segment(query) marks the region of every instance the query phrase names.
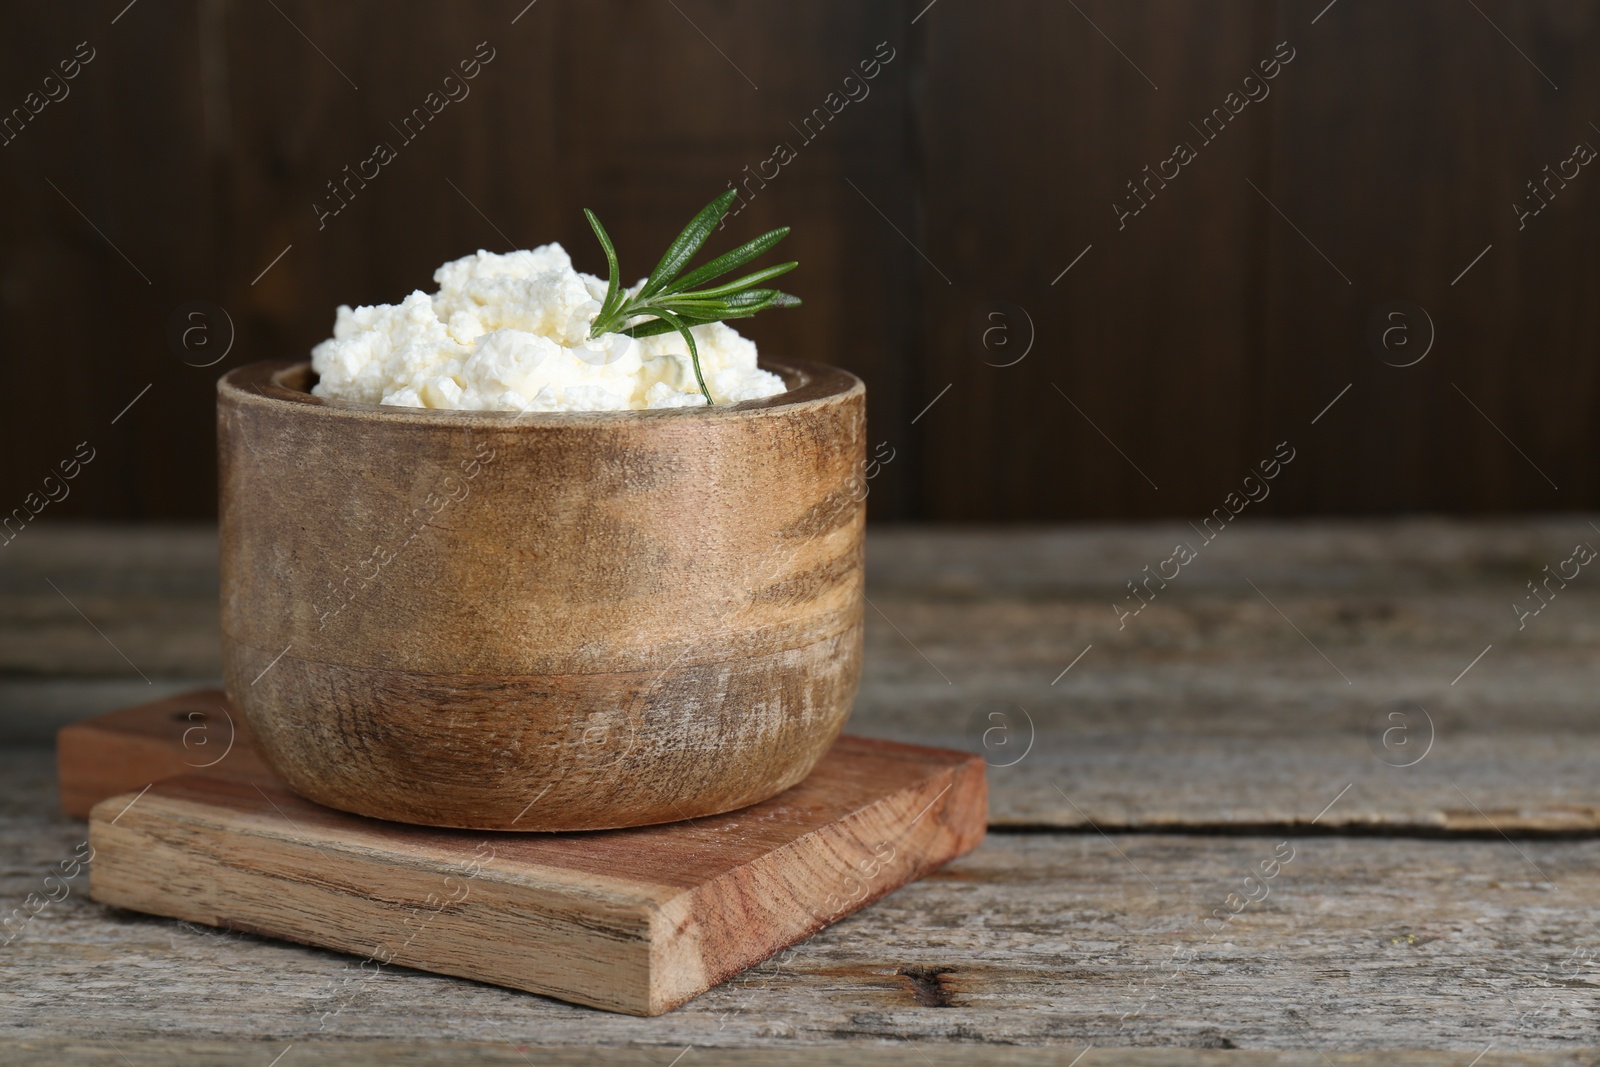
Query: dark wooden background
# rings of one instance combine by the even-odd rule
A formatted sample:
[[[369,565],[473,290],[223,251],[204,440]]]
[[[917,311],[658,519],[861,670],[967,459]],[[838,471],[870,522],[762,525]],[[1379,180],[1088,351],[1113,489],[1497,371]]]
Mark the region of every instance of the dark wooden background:
[[[799,154],[748,206],[724,241],[788,223],[804,310],[766,315],[747,329],[766,349],[838,363],[868,380],[873,437],[896,450],[870,497],[875,518],[996,521],[1204,515],[1282,440],[1298,452],[1256,514],[1543,510],[1599,507],[1600,167],[1588,165],[1520,232],[1513,208],[1530,181],[1600,133],[1600,5],[1569,0],[1123,2],[735,3],[728,0],[509,0],[493,3],[111,2],[7,6],[0,33],[0,110],[15,107],[83,40],[96,57],[0,154],[0,318],[5,338],[0,508],[10,510],[81,440],[98,452],[50,516],[206,517],[214,510],[212,387],[218,372],[250,360],[301,354],[329,333],[335,305],[397,301],[451,257],[559,239],[588,270],[602,267],[579,208],[600,213],[635,276],[691,212],[787,140]],[[311,207],[346,164],[353,165],[483,40],[495,60],[322,231]],[[1146,164],[1154,165],[1284,40],[1296,58],[1148,207],[1119,230],[1111,205]],[[1403,299],[1425,310],[1437,337],[1423,361],[1389,366],[1366,340],[1374,310]],[[194,299],[224,308],[236,334],[226,360],[206,369],[168,337],[175,312]],[[810,144],[792,129],[886,40],[897,56]],[[229,330],[212,312],[214,345]]]

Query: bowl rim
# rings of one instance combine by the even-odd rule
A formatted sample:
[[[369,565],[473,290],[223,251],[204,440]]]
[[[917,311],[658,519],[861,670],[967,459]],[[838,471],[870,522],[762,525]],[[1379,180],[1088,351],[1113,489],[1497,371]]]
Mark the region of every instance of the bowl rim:
[[[563,426],[625,423],[642,420],[756,418],[787,415],[833,404],[866,391],[863,381],[852,373],[836,366],[808,361],[760,357],[757,365],[782,377],[789,388],[773,396],[730,404],[643,410],[527,412],[416,408],[384,405],[317,396],[290,381],[312,374],[309,359],[262,360],[231,369],[217,379],[218,400],[303,409],[307,414],[436,426],[457,426],[466,423],[483,426]]]

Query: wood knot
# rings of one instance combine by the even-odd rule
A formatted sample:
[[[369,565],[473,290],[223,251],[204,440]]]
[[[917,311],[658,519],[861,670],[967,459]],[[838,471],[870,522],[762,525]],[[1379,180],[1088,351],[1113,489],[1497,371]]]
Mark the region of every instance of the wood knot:
[[[919,1005],[931,1007],[952,1007],[957,1006],[951,998],[951,991],[944,986],[943,976],[956,970],[952,967],[903,966],[896,973],[909,979],[913,997]]]

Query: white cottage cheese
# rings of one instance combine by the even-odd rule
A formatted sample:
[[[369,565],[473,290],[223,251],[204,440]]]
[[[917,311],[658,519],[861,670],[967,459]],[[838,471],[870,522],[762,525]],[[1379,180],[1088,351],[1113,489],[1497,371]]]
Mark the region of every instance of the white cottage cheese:
[[[501,255],[484,251],[441,266],[433,276],[440,289],[431,296],[417,290],[397,305],[337,309],[334,336],[312,349],[312,366],[321,379],[312,392],[320,396],[397,406],[512,411],[588,411],[703,406],[686,342],[675,332],[637,340],[616,333],[589,340],[587,336],[607,289],[604,280],[576,271],[559,243]],[[755,344],[723,323],[692,327],[704,378],[714,401],[727,403],[770,396],[785,390],[780,377],[757,368]]]

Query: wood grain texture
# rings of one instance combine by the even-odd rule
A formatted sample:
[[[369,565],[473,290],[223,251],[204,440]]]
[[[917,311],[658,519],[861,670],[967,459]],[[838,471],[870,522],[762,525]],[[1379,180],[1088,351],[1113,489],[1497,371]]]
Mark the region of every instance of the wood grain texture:
[[[1512,606],[1530,595],[1525,584],[1599,536],[1582,517],[1537,523],[1359,522],[1231,526],[1121,631],[1113,607],[1129,595],[1122,584],[1170,555],[1175,541],[1199,542],[1187,525],[1109,528],[1020,536],[976,531],[929,538],[911,530],[874,537],[869,553],[872,601],[894,625],[881,618],[853,730],[883,736],[918,735],[983,753],[990,763],[996,825],[1087,825],[1128,829],[1303,827],[1339,796],[1317,827],[1400,832],[1593,832],[1600,827],[1593,785],[1600,766],[1593,700],[1600,669],[1600,588],[1585,571],[1521,630]]]
[[[1600,478],[1589,459],[1598,444],[1591,410],[1597,387],[1600,184],[1576,165],[1541,192],[1550,207],[1519,224],[1515,205],[1539,206],[1527,183],[1539,183],[1582,143],[1600,149],[1600,70],[1592,60],[1600,46],[1600,13],[1588,6],[1479,0],[1476,9],[1438,0],[1405,5],[1345,2],[1312,25],[1318,7],[1276,0],[1273,13],[1278,30],[1302,49],[1273,104],[1263,165],[1253,173],[1283,216],[1264,203],[1259,309],[1262,351],[1254,382],[1260,407],[1297,431],[1349,384],[1350,392],[1307,435],[1307,466],[1272,503],[1285,511],[1324,509],[1347,513],[1458,510],[1484,513],[1589,508]],[[1384,354],[1367,337],[1371,318],[1393,300],[1417,307],[1397,321],[1411,348]],[[1293,431],[1265,424],[1252,435],[1253,452]]]
[[[417,412],[311,397],[308,365],[257,364],[230,373],[219,386],[224,684],[276,774],[302,795],[343,810],[422,824],[512,830],[596,829],[679,820],[744,807],[798,783],[832,742],[849,713],[860,674],[865,397],[859,378],[819,364],[767,362],[791,387],[777,397],[703,410],[597,413]]]
[[[988,701],[1011,700],[1034,714],[1042,738],[1014,769],[990,768],[995,815],[1055,829],[992,833],[977,851],[807,940],[788,961],[774,960],[656,1020],[605,1015],[488,986],[395,968],[369,976],[354,958],[105,908],[86,899],[83,875],[0,950],[0,1020],[21,1062],[269,1062],[281,1052],[334,1062],[439,1062],[672,1063],[765,1063],[1068,1063],[1092,1042],[1079,1064],[1340,1065],[1574,1065],[1600,1058],[1593,1035],[1595,840],[1525,840],[1545,813],[1592,804],[1594,604],[1584,574],[1521,632],[1510,606],[1544,565],[1566,557],[1592,516],[1462,522],[1437,520],[1259,523],[1245,517],[1122,633],[1109,606],[1140,567],[1166,557],[1182,525],[962,531],[874,530],[868,541],[867,661],[853,731],[920,739],[946,734],[998,764],[1016,752],[983,745]],[[37,576],[48,573],[135,662],[158,656],[182,677],[217,673],[215,531],[60,529],[0,553],[9,723],[56,699],[49,716],[96,713],[127,699],[85,687],[145,682]],[[0,751],[0,893],[8,915],[84,840],[84,828],[57,811],[51,753]],[[1393,832],[1424,832],[1444,806],[1468,807],[1441,778],[1419,792],[1440,756],[1456,761],[1451,778],[1507,831],[1434,839],[1306,836],[1303,826],[1364,766],[1385,777],[1359,781],[1316,824],[1337,829],[1345,810],[1387,818]],[[1369,719],[1397,693],[1449,717],[1432,754],[1407,772],[1378,766]],[[1221,937],[1192,932],[1285,837],[1299,849],[1262,904],[1248,906]],[[1193,835],[1095,833],[1050,782],[1102,827],[1170,811]],[[1353,678],[1350,686],[1247,584],[1248,577]],[[1273,838],[1205,834],[1264,813],[1275,821]],[[35,654],[71,673],[22,686],[16,672]],[[1083,760],[1068,776],[1021,779],[1047,757]],[[1449,683],[1491,641],[1495,647],[1453,687]],[[1053,687],[1049,684],[1089,642],[1096,646]],[[317,1031],[323,1014],[343,1006],[330,1031]],[[1521,827],[1501,817],[1528,804]]]
[[[56,738],[57,782],[62,809],[74,818],[87,819],[94,804],[119,793],[136,793],[146,785],[170,777],[212,769],[243,778],[271,779],[270,773],[253,750],[240,720],[221,689],[195,690],[114,711],[62,728]]]
[[[970,854],[663,1017],[608,1015],[487,985],[395,968],[361,970],[358,958],[106,908],[84,897],[86,874],[72,881],[69,896],[42,909],[4,949],[0,1006],[11,1048],[123,1048],[136,1063],[194,1041],[193,1061],[215,1063],[214,1041],[259,1051],[248,1062],[268,1063],[291,1043],[334,1057],[407,1045],[424,1064],[448,1042],[470,1051],[496,1044],[508,1055],[555,1047],[571,1062],[669,1062],[686,1048],[731,1063],[748,1050],[827,1063],[920,1053],[934,1063],[1068,1063],[1091,1042],[1096,1048],[1080,1062],[1237,1064],[1410,1063],[1464,1067],[1492,1043],[1482,1062],[1585,1065],[1594,1054],[1591,983],[1596,939],[1588,919],[1600,869],[1600,842],[1288,837],[1297,854],[1272,880],[1266,900],[1247,906],[1217,938],[1203,923],[1285,838],[999,832]],[[17,908],[84,838],[84,826],[61,816],[47,800],[55,768],[48,752],[0,754],[0,898]],[[1403,1049],[1431,1049],[1434,1055],[1402,1058]]]
[[[17,13],[0,48],[0,96],[11,109],[81,40],[100,55],[3,153],[0,309],[20,357],[0,366],[6,396],[51,396],[0,423],[0,509],[16,508],[74,443],[92,437],[103,457],[47,515],[208,518],[215,513],[207,397],[216,370],[185,365],[167,337],[174,311],[196,297],[226,309],[238,342],[222,365],[305,352],[328,334],[335,306],[396,301],[449,258],[558,240],[590,271],[602,263],[578,209],[594,207],[624,248],[663,248],[675,223],[734,180],[757,186],[736,236],[790,224],[804,311],[759,318],[748,329],[770,354],[831,361],[860,373],[874,393],[872,443],[889,440],[901,456],[874,488],[877,518],[1053,520],[1204,513],[1290,421],[1309,420],[1347,383],[1355,388],[1317,427],[1316,474],[1287,487],[1263,509],[1285,514],[1594,507],[1600,482],[1584,458],[1593,454],[1600,191],[1586,169],[1523,231],[1511,205],[1600,121],[1600,17],[1567,0],[1424,2],[1231,0],[1193,8],[1142,1],[986,5],[819,2],[781,8],[725,2],[435,5],[408,0],[247,4],[211,1],[156,10],[49,5]],[[1298,57],[1123,230],[1110,208],[1286,39]],[[1363,337],[1372,311],[1402,298],[1427,308],[1440,336],[1434,354],[1413,369],[1384,366]],[[485,40],[498,56],[413,142],[399,143],[396,124]],[[813,139],[796,130],[882,42],[898,56]],[[385,139],[399,156],[320,229],[312,205]],[[1035,350],[1013,368],[975,342],[998,300],[1014,305],[1004,329],[1019,347],[1032,322]],[[1456,392],[1454,382],[1563,489],[1552,490]],[[774,181],[749,179],[783,142],[799,150]],[[59,315],[56,292],[86,293],[100,314]],[[1153,490],[1093,428],[1097,425],[1162,488]],[[148,383],[154,388],[126,418],[110,421]]]
[[[414,827],[351,816],[306,802],[274,782],[237,777],[223,769],[161,781],[143,791],[105,799],[90,814],[91,896],[107,904],[365,955],[376,970],[393,964],[466,977],[630,1014],[659,1015],[976,846],[984,835],[986,794],[981,760],[958,753],[844,737],[802,784],[768,801],[727,815],[657,827],[569,835],[507,836]]]
[[[179,304],[203,293],[210,297],[231,263],[219,241],[186,239],[185,234],[215,234],[221,186],[207,142],[206,116],[215,86],[206,84],[199,4],[110,21],[118,12],[91,8],[19,11],[4,40],[13,53],[0,65],[0,87],[8,116],[53,73],[59,76],[50,91],[62,98],[45,106],[1,151],[0,196],[13,207],[0,222],[0,310],[12,352],[41,353],[39,358],[6,358],[0,376],[15,395],[75,394],[54,417],[19,414],[0,423],[0,445],[13,460],[0,467],[0,514],[12,516],[15,508],[79,516],[177,516],[215,494],[205,413],[216,372],[185,366],[166,345],[167,325]],[[95,450],[95,460],[43,507],[44,480],[81,441]],[[97,314],[43,314],[68,291],[94,295]],[[72,57],[83,42],[95,57],[63,86],[59,63]],[[159,383],[126,418],[112,421],[146,386]]]
[[[143,688],[153,679],[212,679],[220,677],[220,645],[218,629],[218,543],[215,525],[53,523],[46,517],[35,530],[39,537],[20,538],[0,551],[0,676],[9,681],[78,679],[125,680]],[[95,708],[101,712],[129,701],[123,701]]]
[[[1233,0],[1201,6],[1037,2],[933,9],[921,23],[929,82],[916,118],[925,152],[925,213],[918,237],[942,275],[922,270],[922,328],[929,349],[916,360],[920,393],[930,400],[949,384],[953,391],[919,421],[918,515],[969,521],[1167,516],[1210,507],[1209,495],[1253,462],[1234,427],[1260,417],[1248,388],[1257,353],[1250,305],[1259,280],[1257,198],[1245,181],[1263,151],[1277,99],[1246,108],[1210,146],[1191,128],[1273,50],[1262,4]],[[1149,176],[1178,142],[1193,142],[1200,153],[1171,183]],[[1273,84],[1300,73],[1288,68]]]
[[[1506,1067],[1589,1067],[1595,1051],[1490,1052],[1475,1060],[1472,1053],[1411,1050],[1324,1054],[1314,1051],[1095,1048],[1075,1059],[1081,1050],[987,1046],[983,1047],[842,1042],[837,1045],[795,1049],[761,1048],[720,1049],[692,1046],[698,1064],[762,1067],[854,1067],[871,1064],[886,1067],[966,1067],[981,1057],[983,1063],[1015,1067]],[[545,1067],[662,1067],[661,1049],[576,1049],[520,1044],[456,1041],[309,1041],[280,1046],[260,1041],[222,1041],[214,1039],[154,1038],[109,1042],[93,1040],[27,1040],[11,1046],[19,1067],[48,1067],[65,1062],[103,1067],[220,1064],[290,1048],[315,1063],[337,1067],[382,1062],[418,1067],[460,1063],[468,1056],[473,1064],[516,1067],[532,1062]]]
[[[878,529],[869,533],[863,682],[849,729],[854,733],[963,748],[989,760],[995,824],[1195,829],[1304,824],[1347,785],[1353,786],[1317,825],[1402,832],[1591,832],[1595,827],[1596,726],[1592,711],[1600,649],[1596,597],[1587,570],[1522,631],[1511,608],[1543,568],[1569,556],[1575,541],[1600,542],[1587,517],[1459,521],[1258,522],[1238,521],[1122,632],[1111,608],[1143,566],[1165,559],[1187,526],[1094,526],[1027,531]],[[0,680],[0,727],[45,740],[61,724],[143,699],[145,684],[111,646],[38,576],[49,575],[132,660],[166,662],[177,677],[205,678],[218,672],[213,531],[65,529],[0,555],[0,654],[13,674],[32,657],[71,668],[74,678]],[[1436,742],[1428,755],[1409,769],[1402,744],[1424,744],[1430,715]],[[1293,627],[1297,626],[1350,677],[1349,685]],[[1453,686],[1451,682],[1490,644],[1494,646]]]

